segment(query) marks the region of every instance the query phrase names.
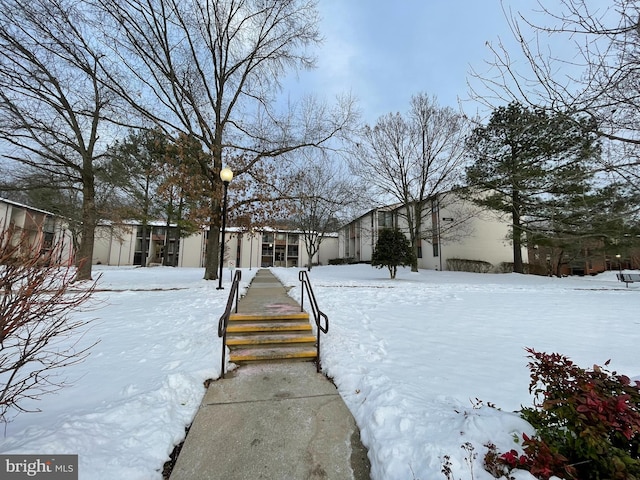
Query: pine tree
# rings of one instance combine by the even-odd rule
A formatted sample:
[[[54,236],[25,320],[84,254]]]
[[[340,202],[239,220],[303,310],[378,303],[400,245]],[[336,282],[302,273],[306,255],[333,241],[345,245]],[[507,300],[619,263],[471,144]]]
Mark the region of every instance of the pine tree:
[[[467,144],[471,157],[476,161],[466,169],[466,180],[474,201],[480,205],[511,216],[514,265],[514,272],[523,273],[521,248],[526,242],[525,234],[530,225],[540,225],[550,222],[559,209],[565,208],[572,202],[566,201],[574,196],[583,195],[592,176],[592,162],[599,154],[599,145],[588,120],[549,112],[543,109],[532,110],[517,103],[512,103],[494,111],[487,125],[475,129]]]
[[[372,266],[379,268],[387,267],[389,271],[391,279],[395,279],[398,266],[411,266],[415,258],[411,245],[405,234],[396,228],[386,228],[381,230],[373,253],[371,262]]]

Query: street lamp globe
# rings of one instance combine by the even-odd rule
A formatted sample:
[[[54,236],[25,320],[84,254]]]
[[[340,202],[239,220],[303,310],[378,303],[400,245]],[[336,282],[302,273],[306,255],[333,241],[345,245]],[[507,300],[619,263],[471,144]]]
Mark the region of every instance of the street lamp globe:
[[[233,176],[233,172],[230,168],[226,167],[220,171],[220,176],[221,180],[225,183],[229,183],[232,180]]]

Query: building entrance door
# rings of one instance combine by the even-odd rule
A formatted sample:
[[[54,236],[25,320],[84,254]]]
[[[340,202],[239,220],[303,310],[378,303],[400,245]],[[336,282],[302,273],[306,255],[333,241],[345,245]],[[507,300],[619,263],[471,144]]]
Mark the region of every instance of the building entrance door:
[[[276,245],[275,250],[275,266],[281,267],[285,267],[286,265],[286,246],[284,245]]]

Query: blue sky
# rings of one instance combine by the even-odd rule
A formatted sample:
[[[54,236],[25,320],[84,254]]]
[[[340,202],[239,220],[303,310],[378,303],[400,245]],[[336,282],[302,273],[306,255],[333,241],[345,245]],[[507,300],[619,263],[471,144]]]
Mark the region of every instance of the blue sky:
[[[320,29],[325,41],[318,51],[317,69],[310,72],[302,72],[294,88],[296,93],[314,93],[330,100],[340,93],[350,92],[356,96],[365,121],[372,124],[381,115],[391,112],[406,112],[411,96],[421,92],[437,96],[439,104],[458,107],[458,98],[468,98],[467,78],[471,67],[485,71],[485,61],[492,59],[486,42],[496,43],[499,37],[505,42],[513,44],[512,36],[507,25],[500,0],[341,0],[318,0],[322,20]],[[535,8],[535,2],[510,0],[503,4],[517,3],[524,13]],[[465,104],[465,112],[469,108],[475,113],[474,104]]]

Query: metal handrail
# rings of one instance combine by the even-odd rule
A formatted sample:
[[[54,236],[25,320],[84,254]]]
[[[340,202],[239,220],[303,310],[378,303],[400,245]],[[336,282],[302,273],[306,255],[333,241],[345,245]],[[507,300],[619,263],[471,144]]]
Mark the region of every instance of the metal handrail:
[[[222,348],[221,371],[221,378],[224,379],[225,369],[226,339],[227,328],[230,316],[233,309],[234,298],[235,300],[235,313],[239,312],[238,311],[239,285],[241,278],[241,270],[237,269],[232,282],[230,293],[227,302],[225,310],[222,316],[220,317],[218,325],[218,336],[222,338]]]
[[[299,273],[299,279],[301,283],[301,311],[304,311],[304,295],[305,289],[310,300],[311,308],[317,329],[317,371],[320,372],[320,333],[327,333],[329,329],[329,320],[326,314],[319,309],[309,278],[307,271],[301,270]],[[324,319],[324,325],[322,325],[321,319]]]

